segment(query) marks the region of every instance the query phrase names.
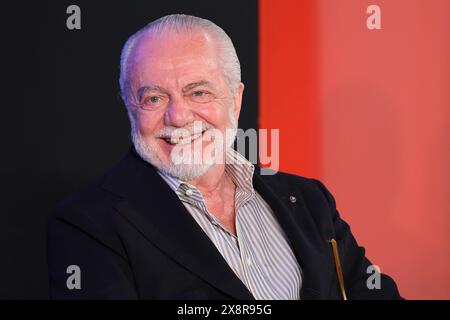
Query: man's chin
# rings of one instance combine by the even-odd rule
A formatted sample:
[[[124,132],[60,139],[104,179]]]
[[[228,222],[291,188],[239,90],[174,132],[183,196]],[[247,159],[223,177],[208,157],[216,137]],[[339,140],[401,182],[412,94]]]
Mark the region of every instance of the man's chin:
[[[182,164],[180,165],[166,166],[158,169],[180,180],[185,181],[194,180],[199,178],[208,172],[212,165],[213,164],[196,164],[190,165]]]
[[[158,155],[162,154],[145,144],[139,143],[135,143],[135,148],[137,152],[141,157],[144,160],[152,165],[157,169],[162,172],[179,179],[183,181],[194,180],[199,178],[205,174],[215,163],[189,164],[182,163],[178,164],[174,164],[170,158],[163,159]]]
[[[152,144],[146,141],[137,133],[133,133],[132,139],[138,154],[147,162],[154,166],[160,171],[184,181],[193,180],[197,179],[205,174],[217,163],[221,163],[223,159],[224,150],[227,150],[226,146],[216,147],[211,145],[211,142],[206,143],[202,140],[182,146],[175,146],[167,147],[167,143],[160,139]],[[207,146],[213,147],[214,152],[205,152],[211,149]],[[199,148],[202,152],[196,152]],[[217,153],[217,156],[212,155]]]

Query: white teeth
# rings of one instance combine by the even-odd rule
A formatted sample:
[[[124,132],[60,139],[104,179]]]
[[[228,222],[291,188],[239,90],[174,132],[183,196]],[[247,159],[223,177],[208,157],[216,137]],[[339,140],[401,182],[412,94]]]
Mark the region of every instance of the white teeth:
[[[197,134],[181,138],[166,138],[165,141],[171,144],[185,144],[189,143],[194,140],[198,139],[202,134],[203,133],[199,133]]]

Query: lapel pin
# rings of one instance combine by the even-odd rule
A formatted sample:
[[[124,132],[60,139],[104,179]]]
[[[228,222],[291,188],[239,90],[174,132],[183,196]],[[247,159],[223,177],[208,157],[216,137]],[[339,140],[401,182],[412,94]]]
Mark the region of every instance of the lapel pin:
[[[291,195],[289,198],[289,201],[292,203],[296,203],[297,200],[296,197]]]

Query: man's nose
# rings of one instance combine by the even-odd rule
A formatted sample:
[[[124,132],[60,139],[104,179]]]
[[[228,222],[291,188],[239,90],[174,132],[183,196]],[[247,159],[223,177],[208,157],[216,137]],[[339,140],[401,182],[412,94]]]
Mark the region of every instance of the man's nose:
[[[179,127],[183,127],[188,124],[194,122],[194,115],[188,103],[182,98],[171,99],[168,106],[164,116],[165,125]]]

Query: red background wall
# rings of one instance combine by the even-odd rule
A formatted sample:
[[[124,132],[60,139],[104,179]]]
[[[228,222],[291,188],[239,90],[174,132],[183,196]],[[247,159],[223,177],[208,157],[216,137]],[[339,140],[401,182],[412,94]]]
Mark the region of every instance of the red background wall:
[[[450,148],[450,0],[399,0],[393,1],[335,0],[260,0],[260,61],[260,103],[259,128],[280,128],[280,170],[321,179],[335,196],[340,213],[350,224],[359,243],[366,247],[368,257],[396,280],[403,296],[412,299],[450,299]],[[366,9],[371,3],[381,7],[381,30],[368,30],[366,26]]]

